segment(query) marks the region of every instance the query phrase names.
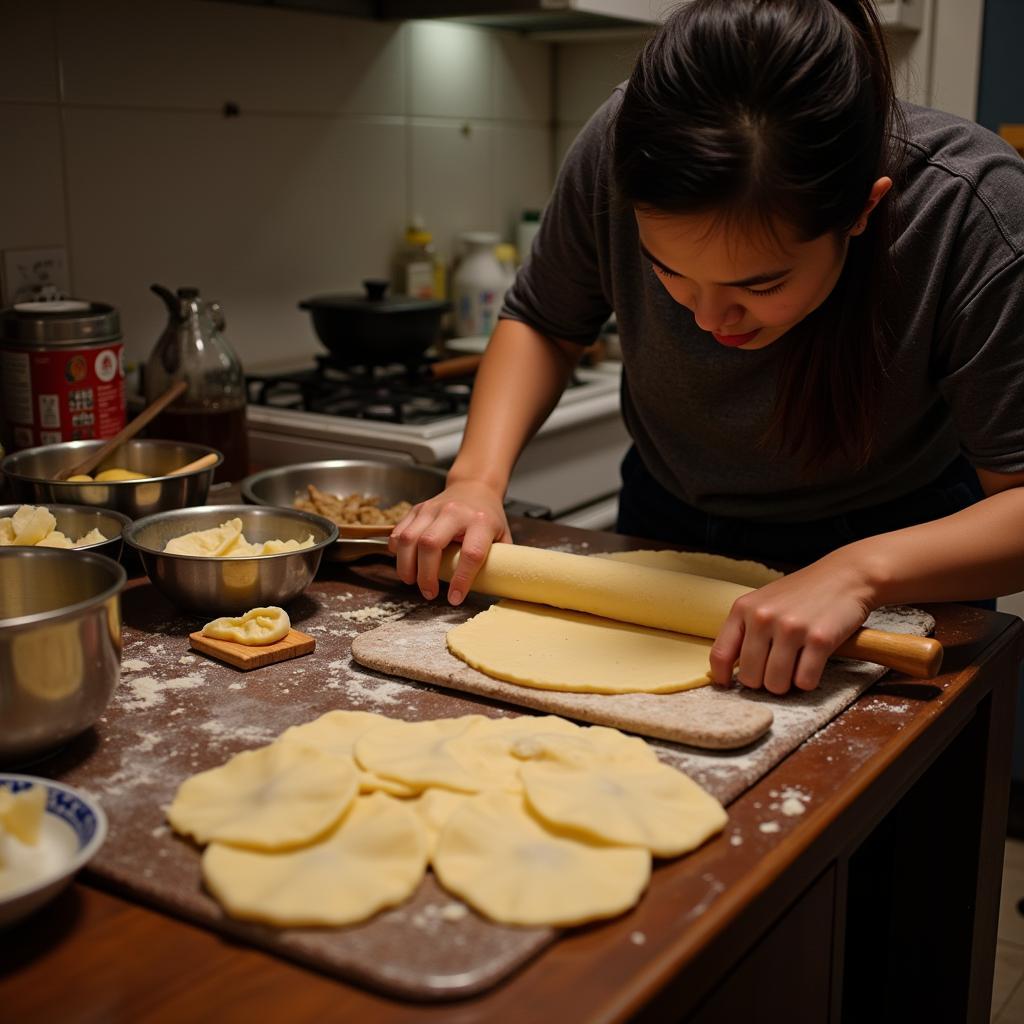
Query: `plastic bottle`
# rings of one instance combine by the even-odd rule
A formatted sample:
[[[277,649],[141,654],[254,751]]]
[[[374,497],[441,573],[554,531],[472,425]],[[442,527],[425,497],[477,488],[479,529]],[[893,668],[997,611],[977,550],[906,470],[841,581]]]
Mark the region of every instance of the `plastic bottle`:
[[[511,287],[515,280],[517,269],[517,253],[516,246],[510,243],[500,243],[494,248],[495,255],[505,274],[506,283],[505,290]]]
[[[461,235],[465,254],[452,278],[455,335],[461,337],[489,335],[494,328],[508,282],[507,275],[494,251],[500,237],[495,232],[469,232]]]
[[[541,219],[541,212],[537,210],[524,210],[516,229],[516,244],[520,261],[520,265],[524,265],[529,261],[532,243],[535,236],[539,230]]]

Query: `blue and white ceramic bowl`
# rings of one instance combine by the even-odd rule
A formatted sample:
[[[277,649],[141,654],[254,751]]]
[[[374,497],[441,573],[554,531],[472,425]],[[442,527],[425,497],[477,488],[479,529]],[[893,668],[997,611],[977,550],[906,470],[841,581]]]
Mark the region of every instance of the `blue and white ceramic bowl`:
[[[3,847],[0,868],[0,927],[11,925],[56,896],[70,881],[76,872],[90,860],[103,844],[107,831],[106,817],[95,800],[78,790],[57,782],[32,776],[0,772],[0,787],[17,792],[35,785],[45,787],[47,799],[38,839],[34,845],[23,844],[9,835],[2,836]]]

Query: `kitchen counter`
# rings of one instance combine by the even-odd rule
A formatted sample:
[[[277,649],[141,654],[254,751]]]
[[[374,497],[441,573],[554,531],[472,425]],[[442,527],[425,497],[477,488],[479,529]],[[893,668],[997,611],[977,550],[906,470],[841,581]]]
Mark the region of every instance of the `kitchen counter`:
[[[104,890],[87,873],[53,904],[5,935],[0,995],[4,1019],[90,1022],[279,1020],[293,1022],[347,1020],[476,1022],[686,1020],[706,1024],[744,1019],[815,1023],[830,1020],[988,1020],[1006,811],[1015,679],[1024,644],[1024,626],[1014,617],[953,605],[929,607],[947,650],[945,672],[929,682],[890,675],[730,805],[727,830],[697,852],[657,868],[649,891],[633,912],[611,922],[570,932],[501,986],[459,1003],[418,1005],[387,999],[233,942]],[[637,541],[521,519],[513,525],[519,542],[593,551],[645,546]],[[405,592],[388,567],[378,563],[359,567],[331,566],[321,576],[383,602]],[[441,692],[431,702],[437,714],[465,712],[467,697]]]

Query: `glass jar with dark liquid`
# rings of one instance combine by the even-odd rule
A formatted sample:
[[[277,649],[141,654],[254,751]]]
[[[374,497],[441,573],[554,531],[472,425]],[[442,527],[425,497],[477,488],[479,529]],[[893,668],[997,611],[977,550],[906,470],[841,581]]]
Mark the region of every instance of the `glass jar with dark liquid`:
[[[215,482],[240,480],[249,473],[246,419],[246,390],[241,363],[224,336],[225,321],[218,303],[203,301],[197,288],[180,288],[174,293],[160,285],[152,285],[152,290],[163,299],[169,311],[169,322],[145,365],[144,386],[147,402],[153,401],[178,380],[186,380],[188,391],[154,420],[147,431],[149,437],[205,444],[221,451],[225,459],[215,473]]]

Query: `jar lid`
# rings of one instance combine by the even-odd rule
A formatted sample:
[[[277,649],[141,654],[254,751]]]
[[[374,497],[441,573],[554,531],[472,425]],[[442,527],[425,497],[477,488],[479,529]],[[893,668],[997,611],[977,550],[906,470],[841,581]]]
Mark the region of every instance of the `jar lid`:
[[[49,302],[32,302],[20,303],[0,311],[0,340],[31,345],[66,345],[115,341],[121,338],[119,315],[116,309],[109,304],[79,300],[60,300]]]

